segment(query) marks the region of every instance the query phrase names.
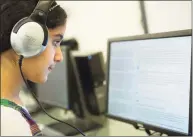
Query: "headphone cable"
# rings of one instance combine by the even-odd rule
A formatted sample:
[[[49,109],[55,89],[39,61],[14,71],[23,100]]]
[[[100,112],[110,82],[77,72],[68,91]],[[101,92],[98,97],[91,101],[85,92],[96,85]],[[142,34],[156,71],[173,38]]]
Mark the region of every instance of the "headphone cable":
[[[33,91],[30,90],[31,88],[30,87],[24,77],[23,73],[22,72],[22,67],[21,69],[22,65],[22,61],[24,57],[21,55],[19,59],[19,66],[22,77],[27,87],[28,88],[31,92],[34,98],[39,105],[46,115],[47,115],[51,118],[57,121],[65,124],[75,129],[81,134],[84,136],[85,136],[85,134],[77,128],[69,124],[54,117],[47,113],[45,109],[43,107],[39,100],[38,100],[36,96],[33,92]]]

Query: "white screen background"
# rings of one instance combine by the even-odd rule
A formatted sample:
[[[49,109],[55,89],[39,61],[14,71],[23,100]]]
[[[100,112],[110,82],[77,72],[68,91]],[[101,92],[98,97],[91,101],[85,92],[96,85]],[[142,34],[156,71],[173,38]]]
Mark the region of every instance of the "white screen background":
[[[191,35],[186,37],[179,37],[156,39],[142,40],[132,41],[112,42],[110,50],[109,83],[109,86],[108,114],[126,119],[135,120],[152,125],[168,129],[185,133],[188,133],[189,115],[189,106],[190,84],[191,56]]]

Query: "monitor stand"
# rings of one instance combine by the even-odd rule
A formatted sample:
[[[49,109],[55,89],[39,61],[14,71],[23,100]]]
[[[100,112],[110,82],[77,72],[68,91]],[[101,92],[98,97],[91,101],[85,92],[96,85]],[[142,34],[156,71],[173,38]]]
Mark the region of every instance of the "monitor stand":
[[[132,123],[135,129],[137,129],[137,130],[145,131],[148,136],[153,136],[156,135],[156,136],[162,136],[164,134],[160,132],[157,132],[155,131],[152,134],[150,130],[147,128],[144,125],[140,126],[137,123]],[[158,135],[158,133],[160,134]],[[156,134],[157,133],[157,134]]]
[[[83,133],[86,132],[90,131],[95,130],[102,127],[102,125],[95,122],[87,119],[73,118],[71,119],[70,119],[63,121],[77,128],[83,132]],[[48,129],[43,129],[43,134],[46,136],[52,136],[47,134],[49,134],[49,133],[45,131],[49,129],[54,130],[54,132],[57,132],[65,136],[74,136],[80,134],[78,131],[71,127],[63,123],[56,122],[58,123],[53,123],[45,126],[47,127],[44,127]]]

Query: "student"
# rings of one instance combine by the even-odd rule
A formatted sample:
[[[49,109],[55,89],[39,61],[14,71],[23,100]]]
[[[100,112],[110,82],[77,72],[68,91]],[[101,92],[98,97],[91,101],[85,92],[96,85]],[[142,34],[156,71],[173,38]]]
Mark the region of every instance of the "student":
[[[1,23],[0,51],[1,57],[0,65],[1,65],[1,124],[1,136],[37,136],[42,135],[41,131],[36,123],[31,117],[29,113],[23,105],[21,100],[19,96],[20,90],[24,83],[18,64],[19,56],[13,49],[11,45],[10,39],[10,35],[13,28],[16,23],[23,18],[28,16],[31,14],[38,3],[38,0],[2,0],[1,5],[0,13]],[[46,25],[48,29],[49,36],[46,48],[42,53],[32,57],[28,58],[24,58],[22,64],[22,71],[26,79],[36,83],[45,83],[49,74],[56,64],[62,61],[63,59],[62,53],[60,47],[60,42],[62,41],[66,28],[67,13],[55,2],[53,2],[50,8],[47,18]],[[46,95],[46,91],[44,91]]]

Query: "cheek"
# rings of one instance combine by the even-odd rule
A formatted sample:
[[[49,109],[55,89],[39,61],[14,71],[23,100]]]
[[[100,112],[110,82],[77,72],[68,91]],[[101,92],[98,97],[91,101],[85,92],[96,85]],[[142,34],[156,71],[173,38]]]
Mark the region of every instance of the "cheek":
[[[42,55],[43,56],[43,60],[42,64],[44,62],[45,63],[52,63],[52,61],[54,61],[55,50],[53,46],[52,45],[48,45],[48,46],[45,51],[44,51]],[[52,64],[48,64],[50,65]]]
[[[52,64],[52,61],[54,57],[54,48],[52,46],[48,45],[44,51],[38,56],[36,57],[32,64],[33,64],[33,69],[38,70],[35,72],[40,73],[40,74],[36,74],[38,75],[41,75],[42,71],[46,71],[44,70],[47,69],[49,66],[50,65]]]
[[[28,78],[29,80],[39,83],[43,82],[47,76],[48,72],[48,69],[49,65],[52,65],[54,61],[55,49],[52,45],[48,45],[45,50],[45,51],[40,54],[40,55],[30,59],[25,63],[29,64],[25,66],[27,66],[25,69],[25,74]]]

